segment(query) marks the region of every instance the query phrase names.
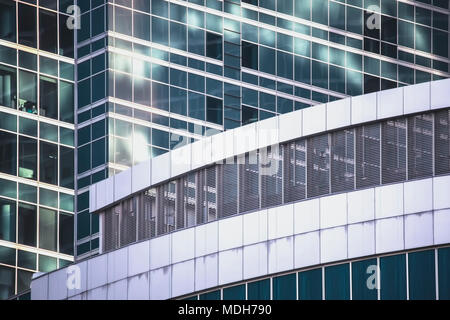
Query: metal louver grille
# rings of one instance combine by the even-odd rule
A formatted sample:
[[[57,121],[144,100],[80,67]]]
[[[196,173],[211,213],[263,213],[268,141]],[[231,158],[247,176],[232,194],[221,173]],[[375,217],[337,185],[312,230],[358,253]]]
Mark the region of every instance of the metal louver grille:
[[[284,166],[284,202],[290,202],[305,199],[306,195],[306,139],[289,143],[283,146]]]
[[[354,166],[355,162],[354,153],[354,130],[352,129],[334,132],[331,136],[331,192],[336,192],[349,191],[354,189]]]
[[[113,207],[105,212],[105,222],[104,245],[105,251],[110,251],[119,248],[119,221],[120,217],[121,205]]]
[[[419,115],[408,118],[408,179],[419,178],[432,175],[433,171],[433,158],[432,154],[433,150],[433,118],[431,114],[426,114],[422,115]]]
[[[329,193],[330,153],[328,134],[314,137],[308,139],[307,144],[308,155],[307,162],[308,173],[307,180],[308,181],[307,190],[308,197],[320,196]]]
[[[141,205],[139,210],[138,223],[138,240],[141,240],[156,237],[156,189],[155,188],[145,191],[141,198]]]
[[[239,165],[239,211],[240,213],[257,209],[259,208],[259,190],[258,153],[256,152],[246,153],[246,154],[240,158],[238,158]]]
[[[184,178],[184,201],[185,223],[185,227],[190,227],[195,225],[196,221],[196,198],[197,190],[196,177],[196,173],[191,173]]]
[[[136,215],[135,205],[136,199],[132,198],[127,200],[123,202],[122,207],[122,212],[120,222],[120,245],[123,246],[132,243],[136,241],[136,227],[137,229],[136,222],[137,224]]]
[[[236,159],[236,157],[234,162],[229,164],[227,163],[218,165],[219,173],[219,177],[218,186],[220,189],[219,196],[220,194],[219,209],[219,217],[224,217],[233,215],[237,213],[238,185],[238,167],[236,163]]]
[[[442,111],[436,112],[435,117],[435,175],[441,174],[450,173],[450,110],[444,110]]]
[[[217,219],[217,182],[216,184],[217,178],[217,166],[213,166],[205,169],[206,181],[206,186],[205,186],[207,210],[207,221],[205,222],[213,221]]]
[[[265,149],[264,148],[260,150],[259,167],[261,178],[261,206],[266,207],[278,205],[282,203],[282,151],[280,146],[276,145]]]
[[[183,178],[179,178],[181,179],[176,180],[176,201],[175,205],[176,209],[176,230],[184,228],[186,224],[185,221],[185,213],[184,209],[185,205],[184,206],[185,196],[185,179]]]
[[[397,119],[391,120],[382,123],[382,184],[402,181],[406,179],[406,119]]]
[[[196,210],[197,224],[201,224],[207,222],[207,213],[206,215],[207,210],[205,194],[206,194],[205,189],[205,169],[201,170],[197,173],[197,189],[196,200],[197,206]]]
[[[356,128],[356,188],[368,187],[380,184],[381,173],[380,156],[381,149],[380,128],[380,124],[374,124],[372,125],[368,125]]]

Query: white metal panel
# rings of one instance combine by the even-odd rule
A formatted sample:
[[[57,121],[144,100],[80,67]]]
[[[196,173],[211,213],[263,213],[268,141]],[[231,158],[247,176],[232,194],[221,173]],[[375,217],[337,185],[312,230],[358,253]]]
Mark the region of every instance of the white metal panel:
[[[254,212],[243,215],[243,244],[246,245],[252,244],[267,240],[267,227],[268,229],[267,222],[267,210],[262,210],[260,211]]]
[[[334,195],[320,198],[320,225],[322,229],[344,225],[347,223],[347,196],[346,192],[341,194]]]
[[[430,82],[426,82],[424,83],[406,86],[404,88],[404,113],[407,114],[424,111],[430,110]]]
[[[441,177],[437,177],[433,178],[433,207],[435,210],[442,209],[450,208],[450,197],[449,193],[450,187],[450,176],[443,176]]]
[[[196,232],[195,241],[195,256],[197,257],[217,252],[218,250],[218,221],[213,222],[198,226],[195,228]]]
[[[267,242],[263,242],[251,245],[247,245],[243,247],[243,275],[244,279],[248,279],[264,275],[266,275],[268,271],[268,246]]]
[[[419,180],[407,182],[404,183],[404,198],[405,214],[428,211],[432,210],[433,206],[433,190],[432,179],[422,179],[424,180]]]
[[[48,281],[48,288],[49,286],[48,295],[48,300],[62,300],[67,298],[67,290],[68,290],[67,286],[68,276],[67,269],[60,269],[49,274]],[[32,290],[37,290],[36,288]],[[46,290],[43,291],[46,292]]]
[[[325,131],[326,129],[326,104],[318,105],[303,109],[303,135],[306,136]]]
[[[162,182],[171,178],[171,154],[172,153],[168,152],[166,153],[158,156],[151,159],[151,175],[152,185]]]
[[[273,117],[268,119],[262,120],[257,122],[258,142],[257,148],[262,148],[273,145],[279,143],[279,129],[278,125],[279,119],[278,117]]]
[[[281,238],[282,239],[270,240],[268,242],[268,270],[269,274],[293,269],[294,263],[294,257],[293,246],[294,242],[293,235],[289,237]]]
[[[420,247],[424,246],[433,245],[433,212],[424,213],[412,214],[405,216],[404,220],[405,226],[405,249]]]
[[[166,267],[150,271],[150,300],[163,300],[171,298],[171,266]]]
[[[294,251],[295,259],[295,268],[299,268],[319,264],[320,262],[320,235],[319,231],[314,231],[316,232],[312,232],[296,235],[295,238],[295,253]]]
[[[388,185],[377,187],[375,190],[375,216],[377,219],[396,216],[402,215],[404,211],[403,204],[403,184],[401,183],[399,184]]]
[[[108,300],[127,300],[128,298],[128,279],[122,279],[122,280],[111,283],[108,286]]]
[[[240,248],[233,249],[219,252],[219,285],[222,285],[228,283],[239,281],[243,280],[243,266],[242,255],[244,249]]]
[[[214,287],[218,285],[218,253],[196,258],[195,263],[195,291],[204,290],[204,289]]]
[[[172,267],[172,297],[175,297],[194,292],[195,290],[195,259],[190,260],[175,264]]]
[[[268,239],[270,240],[289,236],[293,234],[293,211],[294,207],[293,204],[289,204],[280,206],[268,209]]]
[[[107,265],[108,261],[108,255],[101,255],[96,257],[93,257],[87,260],[88,264],[88,290],[96,288],[105,285],[107,282],[108,269]]]
[[[320,199],[313,199],[311,200],[302,201],[294,204],[294,232],[295,234],[313,231],[318,230],[320,226]]]
[[[434,214],[434,244],[443,244],[450,243],[450,211],[448,208],[447,210],[443,210],[435,211]]]
[[[327,104],[327,130],[331,130],[351,125],[351,98],[344,98],[346,99],[341,99],[331,102]]]
[[[219,251],[221,251],[242,246],[243,240],[243,220],[242,215],[237,215],[239,216],[235,216],[221,220],[219,220]]]
[[[128,247],[127,247],[112,251],[107,254],[108,258],[108,283],[109,283],[126,278],[128,274],[128,263],[125,263],[125,261],[128,261]]]
[[[382,119],[396,116],[403,115],[403,88],[395,88],[393,89],[385,90],[377,92],[378,98],[377,119]]]
[[[280,142],[283,142],[291,140],[296,139],[302,136],[302,126],[303,128],[302,117],[303,113],[301,109],[300,111],[289,112],[291,113],[283,114],[278,116],[279,120],[279,138]]]
[[[376,92],[368,94],[353,97],[351,98],[352,102],[350,103],[352,104],[351,108],[352,124],[358,124],[362,123],[376,120],[377,114],[377,96]]]
[[[149,241],[145,241],[128,246],[128,277],[133,276],[145,272],[149,270]]]
[[[431,109],[436,109],[448,107],[450,106],[450,79],[445,79],[441,80],[433,81],[431,83]]]
[[[190,144],[175,149],[170,152],[171,156],[171,177],[175,177],[185,173],[191,170],[191,144]]]
[[[107,285],[100,287],[87,291],[87,300],[106,300],[107,298]]]
[[[230,157],[236,154],[238,155],[250,151],[256,150],[258,146],[258,138],[257,123],[253,123],[235,129],[231,131],[232,135],[225,132],[226,138],[225,142],[227,150],[226,151],[226,158]],[[234,151],[229,141],[230,137],[233,137],[234,147]]]
[[[365,256],[375,254],[375,224],[372,220],[367,222],[357,223],[348,226],[348,258],[351,258]]]
[[[36,279],[31,281],[31,300],[48,300],[49,286],[49,275],[47,274]]]
[[[89,186],[89,208],[90,212],[93,212],[97,211],[97,200],[96,196],[97,186],[96,184]]]
[[[340,260],[347,259],[347,226],[343,226],[329,229],[321,230],[320,233],[321,263],[323,263]]]
[[[150,270],[157,269],[171,264],[171,235],[170,234],[159,237],[150,240]]]
[[[140,163],[136,165],[131,168],[132,172],[132,193],[134,193],[142,190],[149,187],[151,184],[151,161],[147,160],[147,161]]]
[[[400,250],[404,250],[404,229],[403,216],[399,217],[394,217],[380,220],[376,220],[376,225],[375,229],[376,235],[376,254]]]
[[[194,258],[195,254],[195,228],[187,228],[189,229],[182,230],[172,233],[172,263],[176,263]]]
[[[126,197],[130,195],[132,190],[132,180],[131,169],[128,169],[115,175],[114,178],[114,201],[117,201]]]
[[[371,220],[373,220],[375,216],[375,189],[373,188],[358,191],[350,192],[349,191],[347,200],[348,208],[348,223],[353,223]]]
[[[71,275],[77,276],[76,275],[79,270],[80,280],[80,285],[79,289],[75,288],[74,289],[68,288],[68,295],[69,297],[77,295],[87,291],[87,282],[88,276],[87,278],[88,270],[87,261],[85,261],[72,265],[76,268],[80,268],[78,269],[73,269],[76,270],[71,273]]]

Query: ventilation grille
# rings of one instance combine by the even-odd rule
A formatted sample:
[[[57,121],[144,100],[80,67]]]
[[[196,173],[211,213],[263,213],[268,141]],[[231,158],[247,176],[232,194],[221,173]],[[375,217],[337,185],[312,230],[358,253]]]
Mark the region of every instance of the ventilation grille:
[[[331,192],[340,192],[354,189],[355,181],[355,176],[354,172],[355,168],[354,145],[354,129],[335,132],[331,135]]]
[[[273,147],[264,148],[260,150],[259,164],[261,180],[261,207],[268,207],[278,205],[282,203],[282,169],[283,165],[282,160],[282,150],[280,146],[271,146]]]
[[[314,137],[308,139],[307,144],[308,155],[307,158],[307,172],[308,174],[307,179],[308,183],[307,190],[308,197],[313,197],[323,195],[329,193],[329,183],[330,153],[328,135],[322,135]]]
[[[283,146],[284,168],[284,202],[290,202],[305,199],[306,195],[306,140],[302,140],[289,143]]]
[[[360,188],[372,186],[380,184],[381,172],[381,168],[380,164],[381,158],[381,149],[380,128],[380,124],[375,124],[371,125],[368,125],[356,128],[356,188]]]
[[[423,177],[432,175],[433,171],[433,159],[432,155],[433,149],[433,117],[430,113],[425,115],[419,115],[408,118],[408,179],[422,178]]]
[[[450,172],[450,110],[444,110],[435,113],[435,128],[436,132],[435,137],[435,173],[436,175],[448,173]]]
[[[406,119],[397,119],[391,120],[382,123],[382,184],[404,181],[406,178]]]
[[[258,153],[256,152],[247,153],[238,159],[239,165],[239,211],[240,213],[254,210],[259,208],[259,174]]]

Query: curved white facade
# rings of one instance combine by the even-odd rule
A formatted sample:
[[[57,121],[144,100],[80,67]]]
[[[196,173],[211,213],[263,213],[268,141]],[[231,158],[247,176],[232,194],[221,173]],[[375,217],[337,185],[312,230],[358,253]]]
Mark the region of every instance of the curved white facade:
[[[170,299],[258,278],[345,261],[353,261],[365,257],[372,257],[428,247],[436,251],[438,247],[450,244],[450,175],[441,175],[397,183],[392,183],[351,191],[331,194],[232,216],[170,233],[126,246],[76,264],[80,271],[80,289],[70,289],[66,287],[67,268],[35,278],[32,282],[32,299]],[[136,193],[216,162],[269,146],[338,129],[380,121],[399,116],[406,116],[450,107],[450,80],[442,80],[350,98],[297,111],[222,133],[165,154],[92,186],[90,190],[90,212],[98,212],[127,198]],[[439,289],[436,283],[437,298],[439,298]]]

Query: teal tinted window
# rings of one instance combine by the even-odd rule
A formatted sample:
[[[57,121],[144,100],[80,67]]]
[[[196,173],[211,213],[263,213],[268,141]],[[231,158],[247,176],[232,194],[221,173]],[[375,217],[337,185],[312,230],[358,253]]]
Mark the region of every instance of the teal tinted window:
[[[322,300],[322,269],[315,269],[307,271],[298,273],[298,292],[300,300]]]
[[[310,20],[310,16],[311,0],[294,0],[294,14],[295,16],[303,19]]]
[[[152,41],[163,45],[168,45],[168,34],[169,30],[168,21],[160,18],[153,17],[152,20]]]
[[[274,277],[273,280],[273,300],[296,300],[296,274],[289,274],[284,276]]]
[[[74,196],[72,195],[61,193],[60,194],[60,209],[72,212],[74,211]]]
[[[14,266],[16,265],[16,250],[12,248],[1,246],[0,247],[0,263],[6,264]]]
[[[431,28],[423,27],[425,26],[416,25],[415,28],[415,45],[417,50],[419,50],[431,53]]]
[[[381,273],[380,278],[381,300],[402,300],[406,299],[406,259],[404,254],[400,255],[397,255],[385,257],[380,258],[380,271]]]
[[[270,300],[270,279],[267,279],[259,281],[253,282],[248,283],[247,288],[247,296],[248,300]]]
[[[40,138],[43,139],[49,140],[54,142],[58,142],[58,127],[54,125],[49,124],[42,122],[40,122]]]
[[[16,189],[17,187],[17,183],[13,181],[2,179],[0,179],[0,196],[8,197],[12,198],[16,198],[17,194],[17,190]]]
[[[312,83],[311,82],[311,60],[304,58],[296,56],[295,57],[295,80],[301,82],[308,84]]]
[[[350,297],[350,285],[349,268],[349,264],[344,264],[340,265],[332,266],[325,268],[325,300],[348,300]]]
[[[19,250],[18,253],[18,259],[17,263],[18,267],[26,268],[32,270],[36,269],[36,261],[37,255],[34,253],[26,251]]]
[[[223,289],[223,300],[245,300],[245,285],[239,285],[237,286],[226,288]]]
[[[436,300],[435,275],[435,257],[434,250],[428,250],[426,251],[414,252],[408,254],[408,270],[409,292],[409,300],[422,300],[427,299]]]
[[[26,118],[19,117],[19,132],[23,134],[28,135],[35,137],[37,137],[37,121]]]
[[[25,184],[23,184],[19,183],[19,200],[30,202],[37,203],[37,189],[36,187]]]
[[[355,262],[351,264],[352,272],[352,300],[377,300],[377,277],[375,273],[377,270],[377,259],[369,259]]]
[[[43,208],[40,208],[39,213],[39,247],[45,249],[53,251],[57,250],[57,215],[56,211]]]
[[[200,300],[220,300],[221,297],[220,290],[216,290],[218,291],[214,291],[206,293],[200,295]]]
[[[57,267],[57,259],[55,258],[43,255],[39,255],[39,271],[42,272],[50,272],[56,269]]]
[[[312,21],[315,22],[326,25],[328,25],[328,1],[326,0],[316,0],[312,1]]]
[[[2,129],[12,131],[16,131],[17,129],[17,116],[8,114],[6,113],[0,112],[0,129]]]
[[[400,45],[406,46],[412,48],[414,48],[414,24],[399,20],[398,23],[398,40]]]
[[[16,202],[0,198],[0,239],[5,241],[16,242]]]
[[[363,18],[362,10],[353,7],[347,6],[347,31],[354,32],[352,33],[362,34]]]
[[[438,283],[439,289],[439,300],[450,300],[450,247],[446,248],[442,248],[438,249],[438,273],[439,285]]]
[[[58,207],[58,193],[55,191],[50,190],[41,188],[39,188],[39,194],[40,204],[43,205],[56,208]]]
[[[316,86],[328,89],[328,65],[324,63],[321,63],[317,61],[312,61],[312,84]]]
[[[330,1],[330,10],[333,14],[330,14],[330,26],[344,30],[345,30],[345,12],[346,8],[345,5],[343,5],[333,2]]]

